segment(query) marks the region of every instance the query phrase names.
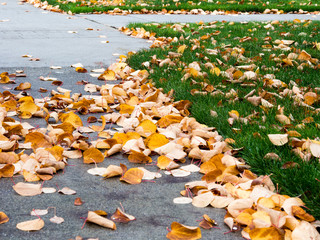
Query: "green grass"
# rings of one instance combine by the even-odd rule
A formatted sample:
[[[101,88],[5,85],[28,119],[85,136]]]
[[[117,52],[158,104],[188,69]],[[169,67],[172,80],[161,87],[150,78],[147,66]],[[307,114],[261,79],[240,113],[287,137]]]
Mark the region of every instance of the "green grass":
[[[247,12],[262,12],[266,9],[278,9],[287,12],[297,11],[300,9],[307,11],[320,11],[320,0],[315,0],[311,1],[307,0],[298,0],[294,1],[288,0],[271,0],[267,1],[257,0],[244,0],[240,1],[236,0],[218,0],[220,1],[212,0],[190,0],[192,1],[184,0],[175,1],[171,0],[123,0],[103,1],[89,0],[77,1],[75,3],[63,0],[47,0],[49,4],[54,6],[59,5],[60,9],[64,11],[70,11],[74,13],[84,13],[97,12],[101,13],[106,12],[115,8],[119,8],[123,10],[140,11],[144,9],[151,11],[161,11],[164,9],[168,11],[185,10],[189,11],[193,9],[202,9],[205,11],[213,11],[215,10]]]
[[[217,128],[218,132],[226,138],[231,138],[235,140],[235,147],[245,147],[238,155],[245,159],[255,173],[270,175],[274,183],[278,184],[280,193],[292,196],[301,196],[314,216],[320,219],[320,181],[320,168],[319,159],[312,157],[309,162],[303,160],[292,152],[292,147],[288,144],[279,147],[275,146],[269,141],[267,134],[282,133],[293,130],[301,134],[300,139],[314,139],[320,136],[319,131],[320,114],[305,107],[295,106],[292,98],[286,97],[281,98],[272,96],[268,100],[275,105],[272,109],[263,109],[261,105],[256,107],[244,99],[245,95],[255,89],[257,95],[265,91],[279,95],[285,88],[274,88],[266,87],[263,80],[265,74],[275,74],[276,78],[284,82],[291,89],[294,81],[303,92],[314,91],[319,95],[319,77],[320,65],[315,64],[314,67],[304,67],[303,71],[297,69],[297,66],[284,66],[282,62],[275,62],[270,54],[275,54],[275,57],[285,57],[291,52],[305,50],[314,58],[320,59],[320,52],[315,45],[315,40],[319,38],[319,22],[298,23],[284,22],[274,26],[274,30],[264,28],[268,23],[253,23],[246,24],[236,23],[232,26],[227,23],[220,23],[188,24],[183,27],[184,33],[175,31],[171,28],[173,24],[130,24],[127,28],[134,29],[143,28],[147,31],[156,33],[156,37],[162,36],[188,39],[163,45],[162,48],[155,48],[141,51],[129,58],[128,63],[135,69],[147,69],[151,73],[150,77],[157,87],[163,88],[165,92],[175,89],[175,100],[186,99],[193,103],[190,110],[192,115],[200,122]],[[254,71],[259,68],[258,80],[249,80],[246,82],[255,83],[254,87],[242,86],[238,83],[227,83],[226,77],[214,75],[203,65],[209,61],[222,71],[224,71],[234,66],[253,64],[257,65]],[[194,82],[211,84],[215,89],[227,93],[232,89],[237,92],[238,98],[235,102],[221,95],[216,96],[193,94],[190,92],[195,89],[203,91],[202,87]],[[176,52],[180,45],[188,46],[180,57],[170,59],[176,64],[172,66],[165,65],[161,67],[157,64],[151,62],[152,55],[161,60],[166,59],[169,52]],[[186,67],[192,62],[198,62],[201,67],[201,72],[207,72],[207,77],[193,77],[181,82]],[[246,125],[236,120],[231,127],[227,121],[230,110],[237,110],[242,118],[256,112],[255,117]],[[283,39],[295,41],[290,50],[286,51],[273,49],[269,51],[261,46],[269,44],[275,46],[274,41]],[[293,118],[290,125],[283,125],[275,119],[277,112],[277,106],[284,107],[284,113],[287,117],[291,114]],[[238,57],[229,56],[226,52],[234,50],[235,47],[244,49],[243,60]],[[312,117],[314,122],[305,124],[305,128],[301,129],[295,127],[308,117]],[[278,154],[281,160],[264,159],[264,155],[271,152]],[[214,33],[218,30],[222,32],[218,35],[213,35],[205,40],[200,40],[201,36]],[[284,169],[283,165],[288,162],[296,162],[297,166],[290,168]],[[209,55],[205,49],[215,49],[219,51],[218,55]],[[253,40],[240,43],[239,39],[250,36]],[[196,39],[199,43],[199,47],[192,51],[191,49]],[[218,113],[218,117],[213,117],[209,114],[211,109]],[[221,66],[217,63],[217,59],[222,60],[226,66]],[[150,68],[143,67],[143,62],[150,62]],[[319,101],[313,104],[314,109],[320,107]],[[273,39],[267,42],[263,39],[268,35]],[[296,60],[299,65],[305,61]],[[256,58],[261,55],[261,59]]]

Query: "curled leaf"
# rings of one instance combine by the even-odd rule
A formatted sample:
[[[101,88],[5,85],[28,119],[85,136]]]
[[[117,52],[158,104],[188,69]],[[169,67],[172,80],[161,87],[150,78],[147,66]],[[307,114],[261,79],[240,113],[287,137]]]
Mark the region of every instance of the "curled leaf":
[[[166,236],[168,239],[173,240],[181,240],[185,239],[192,240],[200,239],[201,237],[201,231],[199,227],[193,227],[184,225],[177,222],[173,222],[171,225],[171,230]]]

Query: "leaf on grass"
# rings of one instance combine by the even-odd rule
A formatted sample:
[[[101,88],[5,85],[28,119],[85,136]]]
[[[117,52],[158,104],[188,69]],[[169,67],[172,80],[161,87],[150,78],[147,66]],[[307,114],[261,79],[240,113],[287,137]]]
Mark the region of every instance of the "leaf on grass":
[[[166,236],[168,239],[173,240],[184,240],[182,239],[189,240],[194,240],[199,239],[203,236],[201,236],[201,231],[199,227],[193,227],[184,225],[177,222],[173,222],[171,225],[171,230]]]
[[[23,222],[18,223],[16,226],[19,230],[26,231],[37,231],[43,228],[45,223],[44,222],[42,219],[33,219],[35,220],[31,220]]]
[[[71,189],[67,187],[65,187],[60,190],[58,192],[65,195],[72,195],[76,194],[76,191]]]
[[[5,223],[9,221],[9,217],[3,212],[0,212],[0,224],[1,224]]]
[[[41,186],[41,184],[35,184],[19,182],[13,186],[13,188],[19,195],[24,196],[33,196],[38,195],[42,193]]]
[[[104,227],[112,229],[112,230],[116,230],[116,224],[112,221],[106,218],[102,217],[96,213],[92,211],[90,211],[88,212],[87,221],[90,222],[91,222]]]
[[[55,216],[51,218],[50,217],[50,222],[58,224],[60,224],[65,221],[64,220],[62,217]]]
[[[312,141],[310,145],[310,149],[311,153],[314,157],[320,158],[320,142],[318,141]]]
[[[90,148],[83,152],[83,162],[87,164],[94,163],[100,163],[104,161],[104,157],[102,153],[97,149],[93,147]]]
[[[281,146],[287,143],[288,141],[288,134],[268,134],[269,139],[273,144],[277,146]]]
[[[136,168],[132,168],[130,169],[124,173],[124,175],[119,179],[122,181],[124,181],[130,184],[140,184],[144,175],[144,172],[140,169]]]
[[[136,220],[136,218],[135,217],[124,212],[119,208],[117,208],[115,212],[111,217],[112,220],[116,222],[127,223],[131,221]]]

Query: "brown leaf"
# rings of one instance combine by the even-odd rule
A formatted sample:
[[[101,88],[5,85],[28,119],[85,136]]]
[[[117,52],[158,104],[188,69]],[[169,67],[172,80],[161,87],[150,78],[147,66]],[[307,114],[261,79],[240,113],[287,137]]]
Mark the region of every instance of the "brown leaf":
[[[23,222],[18,223],[16,226],[19,230],[26,231],[37,231],[43,228],[44,226],[44,221],[41,219],[33,219],[35,220],[31,220]]]
[[[136,218],[135,217],[124,212],[119,208],[117,208],[115,213],[111,216],[111,219],[116,222],[127,223],[131,221],[136,220]]]
[[[41,186],[41,184],[35,184],[19,182],[13,186],[13,188],[19,195],[24,196],[33,196],[38,195],[42,193]]]
[[[168,239],[173,240],[194,240],[199,239],[203,236],[201,236],[201,231],[199,227],[192,227],[181,224],[177,222],[173,222],[171,225],[171,230],[166,236]]]
[[[80,206],[84,203],[83,202],[80,197],[79,197],[75,199],[74,204],[76,206]]]
[[[82,67],[76,67],[75,70],[76,72],[81,73],[86,73],[87,71],[88,70]]]
[[[0,212],[0,224],[2,224],[8,222],[9,220],[8,216],[3,212]]]

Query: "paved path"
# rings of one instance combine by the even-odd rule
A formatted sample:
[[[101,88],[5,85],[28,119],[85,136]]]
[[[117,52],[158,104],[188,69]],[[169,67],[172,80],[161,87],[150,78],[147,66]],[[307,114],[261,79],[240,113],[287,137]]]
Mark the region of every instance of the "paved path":
[[[174,205],[171,200],[178,196],[184,185],[188,181],[199,179],[199,175],[195,174],[182,179],[165,176],[154,183],[145,183],[135,186],[124,184],[115,179],[104,180],[86,173],[91,166],[82,164],[80,160],[70,160],[65,172],[57,175],[50,181],[46,182],[46,186],[69,187],[77,191],[77,195],[73,196],[60,195],[56,193],[51,195],[41,195],[33,197],[21,197],[14,193],[10,179],[0,179],[1,202],[0,211],[6,212],[11,220],[7,223],[0,225],[0,239],[8,240],[39,239],[49,239],[56,240],[74,238],[78,235],[101,239],[133,239],[138,240],[165,239],[166,232],[172,221],[177,221],[194,227],[205,212],[219,223],[222,229],[202,230],[203,239],[240,239],[240,233],[222,234],[228,230],[222,222],[225,211],[211,208],[200,209],[189,205]],[[294,16],[290,15],[217,16],[147,15],[114,16],[104,15],[83,15],[71,16],[42,11],[29,5],[18,5],[15,0],[8,0],[6,5],[0,5],[0,72],[5,71],[12,72],[23,67],[28,78],[17,79],[17,83],[24,81],[32,82],[31,94],[36,97],[41,97],[37,90],[40,86],[49,89],[55,88],[48,82],[40,82],[39,76],[52,76],[64,81],[63,87],[84,93],[81,86],[74,84],[82,79],[98,84],[98,81],[87,74],[79,74],[69,67],[73,63],[82,62],[89,70],[96,67],[107,66],[118,58],[112,54],[125,54],[130,51],[146,48],[150,45],[145,40],[130,38],[118,32],[114,27],[119,27],[131,22],[146,22],[150,21],[169,22],[177,21],[182,22],[225,20],[238,21],[283,19],[319,19],[319,16],[299,15]],[[118,229],[114,231],[90,224],[81,230],[83,220],[88,210],[102,209],[112,214],[121,202],[127,212],[135,216],[137,220],[128,224],[118,224]],[[29,212],[34,208],[43,209],[50,206],[57,208],[57,215],[64,218],[65,222],[60,225],[56,225],[48,221],[52,214],[43,217],[46,223],[45,227],[39,232],[27,233],[16,230],[15,225],[19,222],[31,219]],[[129,163],[123,155],[118,155],[106,161],[99,166],[124,163],[131,167],[135,165]],[[41,59],[35,63],[20,56],[25,54],[29,54]],[[73,202],[76,197],[81,197],[85,204],[79,207],[74,206]],[[44,121],[32,119],[31,124],[44,126]],[[57,70],[48,69],[52,65],[59,65],[64,68]],[[23,181],[22,177],[16,177],[14,181]],[[150,165],[150,170],[157,171],[156,167]],[[78,33],[67,33],[74,30]],[[99,38],[103,34],[107,38]],[[110,41],[104,44],[100,41]],[[86,30],[93,27],[92,31]]]

